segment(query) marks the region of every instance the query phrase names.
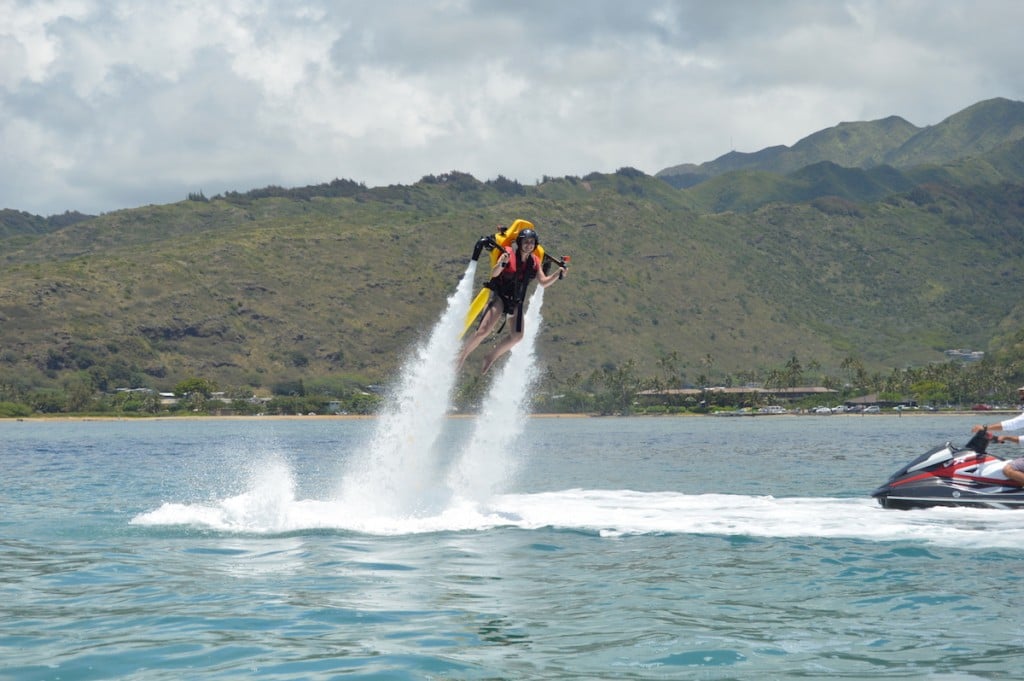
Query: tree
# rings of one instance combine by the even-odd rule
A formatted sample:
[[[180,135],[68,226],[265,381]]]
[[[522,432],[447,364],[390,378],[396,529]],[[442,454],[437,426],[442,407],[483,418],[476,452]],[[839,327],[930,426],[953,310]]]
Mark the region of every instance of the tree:
[[[848,373],[848,381],[853,388],[857,389],[865,389],[867,382],[867,375],[862,361],[858,358],[851,356],[846,356],[840,365],[840,368]]]
[[[640,386],[640,382],[636,373],[634,360],[630,359],[624,366],[616,368],[604,368],[601,379],[604,389],[596,398],[601,412],[605,414],[618,413],[624,415],[631,413],[634,400]]]
[[[27,405],[8,401],[0,401],[0,417],[4,418],[19,417],[26,417],[31,416],[32,412],[31,408]]]
[[[701,359],[701,363],[705,368],[706,373],[705,376],[708,377],[705,382],[710,385],[710,375],[711,377],[715,361],[712,355],[708,353]]]
[[[783,375],[784,387],[796,387],[802,385],[803,381],[803,369],[796,355],[794,353],[786,363]]]
[[[191,378],[178,383],[174,389],[175,396],[180,397],[179,408],[198,412],[206,410],[206,404],[216,387],[214,383],[204,378]]]
[[[81,375],[76,375],[68,381],[65,387],[67,395],[67,403],[66,410],[70,413],[76,413],[86,411],[89,406],[94,400],[94,391],[90,383],[83,379]]]
[[[932,380],[925,380],[914,383],[910,386],[910,390],[917,402],[929,404],[944,404],[949,402],[951,398],[951,394],[948,386],[944,383]]]
[[[173,391],[176,396],[180,398],[192,395],[198,395],[208,399],[216,389],[216,385],[212,382],[204,378],[199,378],[193,377],[180,382],[175,386]]]

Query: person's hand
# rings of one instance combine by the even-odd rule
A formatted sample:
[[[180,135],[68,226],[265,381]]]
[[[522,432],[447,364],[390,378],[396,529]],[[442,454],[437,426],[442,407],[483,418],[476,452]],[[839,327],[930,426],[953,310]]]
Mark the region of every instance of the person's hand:
[[[504,269],[507,265],[509,261],[509,254],[506,252],[499,257],[498,263],[500,267]]]
[[[986,427],[982,425],[977,425],[973,426],[971,431],[972,433],[976,433],[986,429]]]

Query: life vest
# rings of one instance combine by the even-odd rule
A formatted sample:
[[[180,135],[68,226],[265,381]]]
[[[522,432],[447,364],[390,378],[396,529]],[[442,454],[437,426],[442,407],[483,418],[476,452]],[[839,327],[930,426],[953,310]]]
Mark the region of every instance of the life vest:
[[[496,296],[501,299],[506,313],[512,313],[516,314],[515,329],[519,333],[523,331],[524,304],[526,293],[530,280],[536,277],[541,265],[541,259],[532,252],[526,261],[521,262],[515,250],[511,246],[507,246],[502,249],[510,255],[508,263],[504,269],[484,286],[493,290]]]
[[[541,265],[540,258],[532,252],[526,262],[521,262],[514,248],[506,245],[502,250],[510,255],[507,266],[495,277],[491,281],[491,288],[503,294],[508,293],[510,298],[515,302],[521,302],[525,297],[526,288],[530,280],[536,277]]]

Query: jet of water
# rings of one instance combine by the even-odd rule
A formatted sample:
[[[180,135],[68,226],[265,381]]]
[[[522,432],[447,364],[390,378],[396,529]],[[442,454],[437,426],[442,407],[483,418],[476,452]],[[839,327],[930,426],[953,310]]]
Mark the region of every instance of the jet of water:
[[[431,335],[404,367],[398,387],[388,398],[368,447],[350,465],[342,481],[341,499],[353,513],[383,517],[425,516],[442,512],[456,498],[478,502],[491,498],[511,478],[520,459],[514,449],[528,413],[528,397],[537,378],[534,349],[541,320],[544,287],[537,286],[527,308],[523,340],[514,347],[492,383],[467,444],[454,458],[440,450],[439,440],[446,424],[457,374],[455,360],[459,350],[464,311],[468,308],[476,272],[476,262],[472,260]]]
[[[438,479],[442,477],[434,447],[442,431],[451,402],[456,378],[454,360],[460,347],[460,334],[473,290],[477,262],[471,260],[455,291],[448,300],[446,309],[425,343],[419,346],[404,367],[399,384],[387,400],[378,420],[374,436],[362,456],[353,461],[343,480],[341,498],[358,506],[361,512],[392,516],[419,513],[438,502]]]
[[[524,338],[510,350],[508,359],[492,383],[488,394],[485,398],[471,438],[453,467],[448,479],[448,484],[456,495],[478,501],[489,499],[513,476],[521,459],[515,451],[516,441],[524,429],[529,409],[529,397],[539,374],[536,367],[535,350],[536,340],[541,323],[541,313],[544,287],[537,286],[530,300],[525,317]]]

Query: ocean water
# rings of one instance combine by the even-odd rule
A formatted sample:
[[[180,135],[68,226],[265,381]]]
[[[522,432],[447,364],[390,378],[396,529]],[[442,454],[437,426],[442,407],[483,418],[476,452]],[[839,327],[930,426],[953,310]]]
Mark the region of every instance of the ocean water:
[[[1024,600],[1019,573],[1024,557],[1024,512],[971,509],[883,510],[867,495],[900,464],[936,443],[966,441],[973,417],[923,415],[718,418],[515,418],[514,433],[475,419],[443,418],[431,440],[403,450],[403,424],[379,420],[0,421],[0,679],[18,681],[108,679],[1020,679]],[[480,448],[492,427],[502,447]]]

